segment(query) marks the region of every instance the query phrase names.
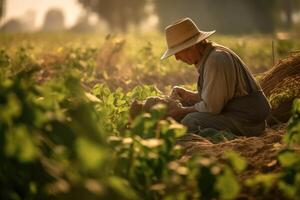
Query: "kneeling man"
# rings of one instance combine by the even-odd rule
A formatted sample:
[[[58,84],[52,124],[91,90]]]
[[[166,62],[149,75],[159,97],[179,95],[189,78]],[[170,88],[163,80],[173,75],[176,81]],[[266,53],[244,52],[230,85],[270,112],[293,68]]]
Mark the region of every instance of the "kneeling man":
[[[176,99],[180,100],[183,106],[173,110],[168,114],[176,118],[182,117],[181,123],[187,127],[189,132],[198,133],[201,129],[210,128],[229,131],[237,135],[252,136],[260,135],[264,131],[266,123],[265,121],[271,110],[270,105],[261,88],[245,64],[238,55],[228,48],[207,40],[215,31],[208,32],[200,31],[193,21],[189,18],[185,18],[171,25],[166,28],[166,37],[168,49],[161,58],[164,59],[175,54],[175,58],[190,65],[195,65],[199,76],[197,84],[197,93],[180,87],[174,87],[171,96]]]

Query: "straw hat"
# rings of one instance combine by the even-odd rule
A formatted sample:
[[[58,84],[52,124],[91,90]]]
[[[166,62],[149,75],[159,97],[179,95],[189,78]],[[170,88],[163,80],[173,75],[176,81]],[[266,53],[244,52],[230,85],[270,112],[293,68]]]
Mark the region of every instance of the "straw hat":
[[[194,22],[189,18],[184,18],[167,27],[166,27],[165,31],[167,44],[168,48],[161,58],[162,60],[179,52],[200,42],[206,39],[210,36],[216,32],[214,31],[207,32],[203,31],[200,31]]]

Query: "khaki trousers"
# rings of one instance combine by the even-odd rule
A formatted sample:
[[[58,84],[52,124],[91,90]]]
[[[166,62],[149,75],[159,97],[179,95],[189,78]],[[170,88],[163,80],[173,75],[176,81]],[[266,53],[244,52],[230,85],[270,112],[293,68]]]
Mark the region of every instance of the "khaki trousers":
[[[261,135],[264,130],[266,125],[265,121],[260,123],[256,123],[250,122],[247,120],[239,118],[239,119],[229,113],[221,114],[216,115],[216,114],[196,112],[192,112],[194,113],[190,113],[184,117],[181,123],[187,127],[189,133],[196,133],[196,134],[203,129],[207,128],[211,128],[222,131],[222,130],[229,131],[236,135],[243,136],[256,136]]]

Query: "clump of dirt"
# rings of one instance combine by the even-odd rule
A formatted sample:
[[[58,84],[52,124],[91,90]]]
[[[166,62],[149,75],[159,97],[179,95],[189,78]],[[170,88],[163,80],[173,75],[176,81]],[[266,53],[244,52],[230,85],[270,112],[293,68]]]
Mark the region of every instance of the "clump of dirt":
[[[178,108],[182,106],[180,102],[171,98],[167,97],[162,97],[155,96],[151,97],[148,97],[146,100],[142,101],[138,101],[136,100],[131,104],[129,112],[130,113],[130,117],[132,120],[136,118],[137,116],[143,112],[150,112],[151,109],[157,104],[162,104],[166,106],[166,113],[168,113],[172,110]],[[176,119],[174,120],[180,121],[180,119]],[[168,115],[164,116],[167,117],[167,116]]]
[[[265,73],[264,77],[260,81],[261,86],[264,92],[269,99],[272,106],[272,115],[268,120],[268,124],[272,125],[279,122],[287,122],[291,115],[290,111],[291,111],[293,100],[300,97],[300,54],[295,54],[280,61],[275,66]]]

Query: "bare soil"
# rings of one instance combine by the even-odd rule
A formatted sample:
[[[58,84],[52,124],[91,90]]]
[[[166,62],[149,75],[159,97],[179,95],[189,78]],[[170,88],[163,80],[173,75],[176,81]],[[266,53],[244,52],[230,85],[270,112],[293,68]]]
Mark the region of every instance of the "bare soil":
[[[280,166],[276,158],[278,151],[283,148],[282,137],[286,134],[287,124],[282,124],[276,127],[267,128],[261,136],[257,137],[239,137],[236,139],[217,144],[214,144],[202,137],[194,134],[189,134],[177,140],[177,144],[181,145],[185,151],[184,157],[188,157],[197,154],[204,156],[212,157],[216,158],[218,162],[223,162],[223,155],[226,151],[230,151],[232,150],[238,153],[246,160],[248,164],[246,169],[243,173],[239,174],[238,178],[242,183],[249,178],[261,173],[276,172],[280,170]],[[247,200],[258,199],[266,199],[262,196],[260,197],[256,195],[251,193],[248,188],[243,185],[241,194],[239,195],[237,199],[243,199]],[[285,199],[282,195],[280,191],[274,190],[274,199]]]
[[[283,135],[286,134],[286,124],[282,124],[279,126],[271,128],[267,128],[261,136],[255,137],[239,137],[236,139],[217,144],[214,144],[202,137],[194,134],[189,134],[177,140],[178,144],[184,147],[185,151],[185,155],[190,156],[196,154],[207,156],[212,156],[218,159],[222,159],[222,155],[227,151],[232,150],[237,152],[248,162],[248,166],[245,172],[241,176],[242,179],[245,179],[259,173],[266,172],[274,171],[280,169],[276,159],[277,152],[281,149],[283,145],[282,140]]]

